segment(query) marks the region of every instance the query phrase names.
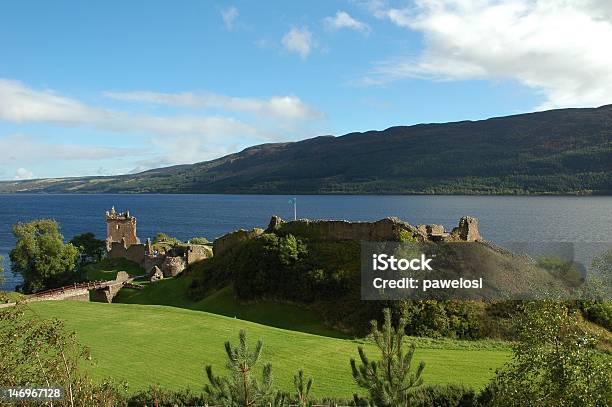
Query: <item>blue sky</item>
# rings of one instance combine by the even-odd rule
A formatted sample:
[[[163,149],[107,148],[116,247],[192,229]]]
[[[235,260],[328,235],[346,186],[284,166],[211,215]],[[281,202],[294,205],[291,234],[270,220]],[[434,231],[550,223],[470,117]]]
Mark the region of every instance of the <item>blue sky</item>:
[[[527,1],[468,0],[271,2],[243,1],[111,1],[97,2],[63,1],[45,2],[25,0],[0,4],[0,180],[127,173],[156,167],[212,159],[259,143],[297,140],[324,134],[341,135],[350,132],[385,128],[396,125],[476,119],[558,107],[597,106],[612,102],[612,8],[606,0]]]

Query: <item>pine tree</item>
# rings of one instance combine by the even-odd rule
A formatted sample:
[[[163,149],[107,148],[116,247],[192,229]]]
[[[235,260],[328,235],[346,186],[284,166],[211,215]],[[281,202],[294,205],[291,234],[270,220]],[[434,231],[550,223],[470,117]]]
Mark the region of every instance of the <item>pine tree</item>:
[[[294,376],[294,384],[297,394],[295,395],[295,399],[299,407],[308,407],[312,406],[312,401],[310,401],[310,391],[313,383],[313,379],[311,378],[306,381],[303,370],[300,370],[297,375]]]
[[[254,368],[261,356],[263,345],[263,341],[259,340],[253,352],[248,347],[245,330],[241,330],[239,334],[239,345],[233,348],[228,340],[225,344],[225,348],[228,359],[226,366],[230,373],[228,377],[221,377],[213,375],[212,366],[207,365],[205,370],[210,384],[205,387],[205,392],[217,402],[226,407],[245,407],[269,405],[279,406],[284,403],[285,395],[274,391],[272,376],[272,367],[270,363],[265,364],[263,368],[262,380],[258,381],[254,376]]]
[[[392,326],[390,309],[384,309],[384,323],[380,331],[376,321],[372,321],[370,337],[380,351],[381,359],[377,361],[370,361],[362,347],[357,347],[361,363],[358,367],[355,359],[351,359],[352,374],[357,385],[367,390],[369,394],[369,402],[378,407],[406,407],[411,406],[410,396],[412,391],[423,383],[422,376],[425,364],[421,361],[414,373],[411,366],[415,348],[413,344],[409,347],[408,351],[404,353],[405,327],[408,319],[403,315],[400,319],[396,329]],[[359,397],[355,394],[355,402],[360,403]]]

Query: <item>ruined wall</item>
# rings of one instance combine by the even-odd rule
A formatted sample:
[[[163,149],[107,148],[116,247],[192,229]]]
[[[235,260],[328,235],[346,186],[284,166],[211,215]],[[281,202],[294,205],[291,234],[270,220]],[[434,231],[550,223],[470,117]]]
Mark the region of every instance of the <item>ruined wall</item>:
[[[112,242],[108,254],[109,258],[125,258],[138,264],[142,266],[145,264],[145,252],[146,246],[143,244],[135,244],[130,246],[126,248],[123,243],[119,242]]]
[[[187,265],[191,265],[195,262],[212,257],[213,255],[213,250],[211,246],[201,245],[189,245],[186,253],[186,257]]]
[[[146,254],[144,260],[143,267],[146,273],[150,273],[150,272],[153,268],[157,266],[160,267],[163,262],[165,258],[165,256],[161,255],[157,255],[157,256],[150,254]]]
[[[478,230],[478,219],[470,216],[465,216],[460,219],[458,227],[454,228],[451,233],[446,232],[442,225],[421,225],[415,227],[397,218],[392,217],[373,222],[356,222],[329,220],[301,220],[285,222],[278,217],[273,216],[266,232],[272,232],[280,234],[292,234],[298,236],[302,236],[316,240],[344,240],[367,241],[395,241],[402,237],[411,237],[419,241],[479,241],[483,239]]]
[[[174,277],[181,273],[187,266],[185,258],[181,257],[166,257],[161,265],[161,269],[165,278]]]
[[[250,231],[242,229],[229,233],[223,236],[216,239],[213,244],[213,252],[215,256],[217,256],[226,252],[236,246],[240,243],[263,234],[264,230],[259,228],[256,228]]]
[[[95,302],[112,303],[112,300],[123,286],[122,284],[115,284],[103,288],[92,290],[88,300]]]
[[[453,240],[468,241],[479,241],[483,240],[483,239],[479,232],[478,225],[478,219],[473,217],[465,216],[460,219],[458,227],[454,228],[451,233],[451,237]]]
[[[398,240],[402,233],[406,233],[412,236],[422,239],[427,238],[424,234],[416,228],[404,222],[397,218],[387,218],[373,222],[351,222],[343,220],[313,220],[303,219],[295,221],[284,222],[277,217],[273,217],[267,231],[282,234],[292,234],[309,238],[316,240],[322,240],[339,241],[343,240],[364,241],[389,241]]]

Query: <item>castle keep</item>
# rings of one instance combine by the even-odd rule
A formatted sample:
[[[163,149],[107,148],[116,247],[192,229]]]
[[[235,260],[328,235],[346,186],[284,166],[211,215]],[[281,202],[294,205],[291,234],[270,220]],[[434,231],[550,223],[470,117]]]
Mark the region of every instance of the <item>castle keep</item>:
[[[117,213],[113,206],[111,210],[106,212],[107,232],[107,237],[106,241],[107,245],[107,250],[110,251],[113,242],[117,242],[121,243],[126,247],[139,244],[141,243],[137,236],[136,227],[136,218],[130,215],[129,211],[122,213]]]

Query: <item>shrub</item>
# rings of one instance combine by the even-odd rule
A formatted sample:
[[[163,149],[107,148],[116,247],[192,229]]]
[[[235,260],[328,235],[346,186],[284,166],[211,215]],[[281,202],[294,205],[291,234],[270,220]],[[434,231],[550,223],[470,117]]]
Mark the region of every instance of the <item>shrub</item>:
[[[585,316],[588,320],[593,322],[611,331],[612,331],[612,301],[602,301],[600,302],[585,302],[582,306]]]
[[[417,389],[412,396],[413,407],[471,407],[477,405],[477,396],[473,389],[458,385],[431,385]]]
[[[516,317],[516,325],[520,340],[513,346],[513,359],[506,369],[497,373],[493,381],[483,393],[481,399],[490,405],[508,407],[531,405],[562,406],[605,406],[612,405],[612,363],[609,357],[599,354],[596,350],[598,339],[589,332],[576,317],[574,310],[569,309],[566,304],[548,301],[526,303],[524,312]]]
[[[127,407],[157,406],[162,407],[168,407],[188,405],[205,405],[207,401],[203,394],[196,394],[187,389],[188,390],[176,391],[164,389],[155,386],[151,386],[146,390],[141,390],[130,397],[127,403]]]

